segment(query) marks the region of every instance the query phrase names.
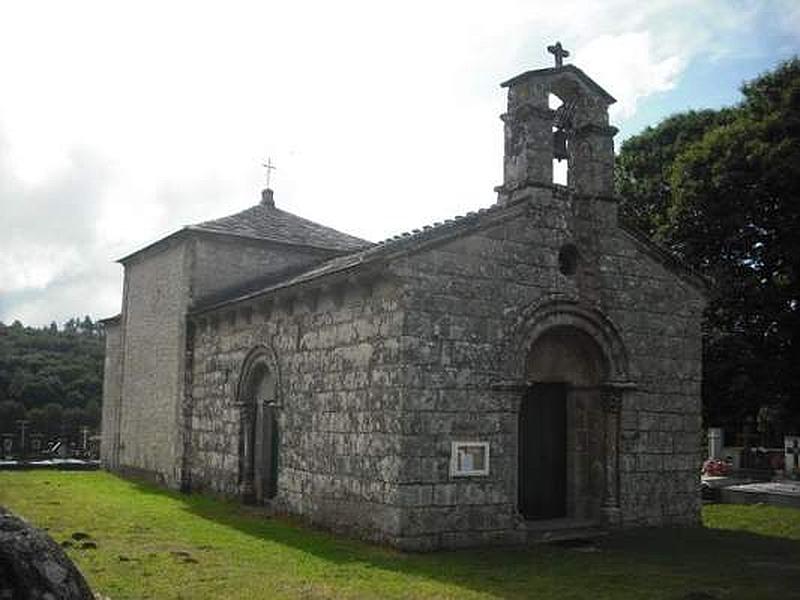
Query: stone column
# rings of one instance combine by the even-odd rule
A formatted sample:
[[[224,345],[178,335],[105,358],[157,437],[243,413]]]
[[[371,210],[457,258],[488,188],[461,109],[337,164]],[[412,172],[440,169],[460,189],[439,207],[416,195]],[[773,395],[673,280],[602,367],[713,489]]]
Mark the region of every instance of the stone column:
[[[254,460],[253,453],[254,449],[253,438],[253,425],[255,414],[255,407],[253,403],[241,402],[238,405],[240,411],[241,433],[241,442],[242,446],[241,455],[241,473],[240,492],[244,502],[248,503],[253,502],[255,497],[254,480]]]
[[[619,452],[620,418],[622,399],[622,390],[614,387],[604,386],[601,390],[601,394],[605,424],[605,490],[602,510],[609,525],[617,525],[621,519],[619,492]]]

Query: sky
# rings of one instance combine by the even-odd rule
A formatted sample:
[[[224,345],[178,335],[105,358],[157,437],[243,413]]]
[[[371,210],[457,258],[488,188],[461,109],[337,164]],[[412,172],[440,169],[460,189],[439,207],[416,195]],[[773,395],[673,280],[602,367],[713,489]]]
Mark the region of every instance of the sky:
[[[40,326],[87,314],[95,319],[115,315],[121,307],[122,268],[115,260],[183,226],[243,210],[259,201],[268,157],[276,166],[271,183],[279,208],[373,241],[495,203],[494,186],[501,184],[504,95],[499,83],[527,70],[553,65],[545,46],[559,40],[572,53],[566,61],[579,67],[619,100],[611,109],[611,122],[620,129],[616,144],[676,112],[729,105],[739,101],[739,86],[800,51],[800,3],[795,0],[621,0],[363,1],[168,1],[153,2],[0,0],[0,322]]]

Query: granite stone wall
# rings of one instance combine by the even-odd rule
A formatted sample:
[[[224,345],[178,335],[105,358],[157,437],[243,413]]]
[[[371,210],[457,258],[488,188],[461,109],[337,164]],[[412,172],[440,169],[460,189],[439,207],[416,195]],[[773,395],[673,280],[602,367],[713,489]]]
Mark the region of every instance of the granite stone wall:
[[[221,291],[254,279],[309,266],[333,255],[330,251],[252,240],[222,236],[205,235],[197,237],[193,244],[192,275],[191,295],[193,300],[203,299]]]
[[[605,311],[620,327],[630,360],[631,378],[637,385],[636,389],[625,394],[621,418],[620,493],[622,516],[626,523],[639,525],[698,524],[700,517],[699,473],[702,459],[701,440],[702,421],[701,412],[702,347],[701,321],[705,300],[695,289],[678,280],[670,279],[665,268],[637,250],[636,244],[623,234],[618,245],[604,240],[609,250],[602,263],[608,290]]]
[[[179,486],[182,445],[180,426],[181,400],[183,396],[183,371],[185,347],[185,316],[189,287],[188,264],[185,240],[125,263],[125,289],[121,319],[122,335],[122,388],[119,421],[119,460],[115,468],[145,474],[172,487]]]
[[[186,346],[186,312],[198,300],[213,298],[214,294],[246,282],[314,264],[331,255],[330,251],[215,235],[197,234],[169,241],[158,247],[150,248],[126,261],[123,303],[119,324],[107,341],[101,455],[107,468],[137,473],[178,488],[183,478],[183,453],[187,442],[183,423]]]
[[[242,408],[236,393],[245,359],[254,348],[263,347],[274,359],[269,366],[276,375],[279,435],[277,493],[271,504],[277,509],[305,516],[310,521],[375,540],[387,540],[398,534],[400,523],[397,507],[397,488],[402,462],[399,422],[402,388],[400,345],[403,324],[395,286],[390,280],[379,279],[362,282],[345,281],[323,290],[278,294],[192,318],[194,325],[190,423],[191,437],[189,465],[192,489],[238,496],[241,483],[240,455]]]
[[[112,469],[117,466],[117,455],[119,444],[119,424],[121,397],[122,354],[121,350],[122,340],[122,332],[118,321],[105,321],[104,325],[105,337],[105,350],[101,431],[102,435],[100,452],[104,468]]]
[[[330,527],[415,550],[500,543],[523,543],[527,538],[526,522],[518,515],[517,480],[518,417],[526,382],[541,376],[542,368],[530,353],[535,336],[546,333],[549,322],[561,328],[582,327],[580,317],[596,321],[596,331],[586,330],[603,354],[604,387],[613,386],[621,404],[619,412],[607,412],[603,386],[577,391],[569,396],[570,517],[602,519],[613,525],[698,523],[699,513],[698,481],[700,421],[700,318],[705,301],[696,281],[666,263],[657,250],[617,225],[615,203],[571,195],[564,190],[538,189],[528,201],[513,202],[470,231],[394,257],[382,269],[376,283],[317,283],[304,289],[290,289],[195,316],[191,374],[190,465],[192,487],[235,496],[241,492],[240,442],[242,415],[236,391],[245,357],[256,347],[269,349],[279,381],[280,469],[275,507]],[[459,477],[450,474],[452,442],[482,441],[490,443],[490,472],[487,476]],[[572,273],[558,259],[566,244],[573,244],[579,257]]]
[[[521,343],[540,306],[562,301],[602,316],[617,332],[626,351],[628,375],[619,418],[619,518],[624,525],[699,522],[698,470],[700,459],[700,319],[704,302],[701,291],[656,260],[653,250],[616,226],[615,204],[539,190],[531,201],[510,209],[506,221],[393,262],[392,270],[403,281],[405,314],[403,342],[406,388],[402,417],[404,467],[401,472],[402,535],[396,540],[403,547],[430,548],[513,542],[524,539],[524,526],[517,514],[517,421],[522,392],[507,390],[525,382],[526,374],[519,364],[530,348]],[[451,442],[462,440],[489,441],[492,467],[489,476],[454,478],[448,472]],[[575,244],[579,257],[576,274],[566,276],[560,271],[559,251],[566,244]],[[605,423],[599,422],[589,428],[602,431]]]

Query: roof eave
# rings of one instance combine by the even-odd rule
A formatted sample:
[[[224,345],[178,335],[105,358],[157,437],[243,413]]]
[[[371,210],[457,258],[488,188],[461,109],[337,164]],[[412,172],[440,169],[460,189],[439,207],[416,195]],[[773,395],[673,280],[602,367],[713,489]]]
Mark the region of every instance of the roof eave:
[[[364,240],[364,247],[348,249],[339,247],[327,246],[316,244],[298,243],[280,240],[276,240],[266,237],[257,236],[231,232],[226,232],[208,228],[205,228],[200,225],[188,225],[185,229],[203,234],[217,235],[239,239],[244,239],[290,247],[311,249],[338,253],[341,254],[348,254],[358,252],[370,247],[374,243]]]
[[[337,248],[311,244],[301,244],[269,239],[264,237],[252,236],[239,233],[232,233],[208,229],[195,225],[188,225],[139,249],[115,261],[124,265],[143,253],[153,250],[159,246],[192,234],[215,236],[233,239],[247,240],[264,244],[271,244],[286,247],[308,249],[327,252],[339,255],[343,255],[358,252],[370,247],[366,244],[364,248],[349,249]]]
[[[655,242],[639,229],[627,224],[619,223],[617,227],[634,241],[641,245],[647,250],[649,255],[655,259],[669,270],[689,283],[706,297],[710,293],[714,286],[711,280],[699,273],[668,250]]]
[[[522,201],[505,206],[497,206],[452,219],[428,231],[420,231],[419,233],[388,240],[374,245],[366,249],[345,254],[333,260],[340,260],[352,256],[354,261],[337,268],[325,269],[326,262],[286,280],[246,294],[229,298],[190,311],[190,316],[198,316],[236,303],[250,301],[267,294],[305,284],[324,278],[342,275],[378,262],[385,264],[399,257],[419,252],[480,228],[495,225],[517,215]]]
[[[152,250],[171,241],[175,241],[188,234],[188,227],[184,227],[145,246],[114,261],[124,265],[129,262],[144,253]]]
[[[618,101],[612,96],[596,82],[580,69],[572,64],[568,64],[561,67],[553,67],[527,71],[512,78],[500,84],[503,87],[509,87],[526,79],[558,74],[561,73],[571,73],[581,79],[592,89],[604,98],[609,105]]]

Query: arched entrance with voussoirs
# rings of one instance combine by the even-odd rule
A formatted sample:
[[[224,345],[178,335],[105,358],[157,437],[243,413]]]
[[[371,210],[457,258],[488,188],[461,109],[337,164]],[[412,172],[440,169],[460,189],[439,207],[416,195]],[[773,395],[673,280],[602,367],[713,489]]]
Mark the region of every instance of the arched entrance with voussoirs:
[[[614,523],[619,520],[619,419],[622,390],[628,387],[626,352],[613,326],[597,312],[581,307],[575,303],[560,302],[538,307],[524,323],[519,371],[525,382],[520,400],[518,420],[517,481],[519,514],[526,520],[572,519]]]
[[[243,365],[237,393],[237,404],[240,413],[239,424],[239,482],[240,494],[246,503],[264,504],[277,494],[278,472],[279,467],[278,374],[277,365],[271,352],[267,348],[259,347],[250,352]]]

